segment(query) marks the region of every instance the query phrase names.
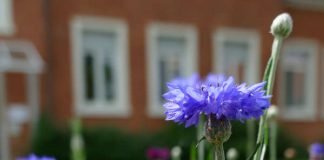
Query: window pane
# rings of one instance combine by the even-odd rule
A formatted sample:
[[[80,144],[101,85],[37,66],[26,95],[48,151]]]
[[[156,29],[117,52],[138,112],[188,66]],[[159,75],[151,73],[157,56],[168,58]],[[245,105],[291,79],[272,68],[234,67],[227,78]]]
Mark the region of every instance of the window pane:
[[[161,79],[160,77],[160,95],[161,95],[167,91],[166,83],[174,78],[179,77],[181,76],[180,71],[179,62],[175,62],[177,63],[173,65],[175,66],[171,68],[172,67],[168,66],[168,62],[163,60],[162,59],[159,63],[160,75]]]
[[[113,79],[114,71],[113,65],[114,60],[112,56],[108,56],[111,55],[108,51],[105,60],[105,64],[104,68],[105,78],[106,89],[105,91],[106,99],[108,100],[112,100],[114,97],[115,92],[114,83],[114,77]]]
[[[114,72],[117,59],[115,52],[116,46],[116,34],[112,33],[87,31],[83,33],[85,37],[84,40],[84,47],[95,51],[91,53],[96,62],[92,64],[93,66],[93,72],[92,76],[94,77],[92,83],[94,83],[93,88],[90,92],[94,92],[95,97],[94,95],[93,99],[100,101],[113,101],[116,95],[116,91],[115,72]],[[86,92],[89,92],[87,88],[86,87]]]
[[[185,39],[183,38],[162,37],[161,37],[159,37],[158,40],[158,47],[159,59],[160,89],[160,95],[161,95],[166,92],[166,83],[174,78],[178,77],[182,75],[181,70],[183,64],[181,64],[181,58],[183,59],[185,55],[184,56],[185,48]]]
[[[284,83],[286,88],[285,89],[285,104],[289,107],[301,107],[305,105],[305,99],[306,85],[305,80],[306,76],[309,76],[306,71],[307,69],[308,54],[298,51],[294,51],[285,54],[283,61],[285,67],[284,70]]]
[[[225,74],[231,75],[235,77],[236,78],[238,82],[242,82],[246,80],[246,76],[245,78],[246,73],[246,69],[248,54],[248,44],[243,42],[224,42],[224,51],[225,69]]]
[[[85,88],[85,99],[88,100],[94,100],[94,71],[94,59],[90,52],[87,52],[84,57],[84,70]]]
[[[6,33],[7,32],[12,32],[13,28],[12,10],[12,0],[0,0],[0,33],[2,32]]]
[[[305,78],[303,73],[296,73],[289,71],[288,70],[285,74],[286,79],[285,83],[286,89],[286,105],[289,106],[301,106],[305,104],[304,95],[304,80]]]

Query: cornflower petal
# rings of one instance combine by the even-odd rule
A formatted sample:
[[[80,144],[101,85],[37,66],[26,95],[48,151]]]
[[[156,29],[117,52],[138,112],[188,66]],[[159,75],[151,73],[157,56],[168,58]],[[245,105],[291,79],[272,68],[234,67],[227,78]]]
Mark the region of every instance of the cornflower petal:
[[[270,100],[271,96],[265,94],[264,87],[267,82],[263,82],[248,86],[244,83],[237,85],[233,77],[227,77],[223,75],[209,74],[204,81],[200,80],[198,75],[195,74],[187,79],[176,79],[167,84],[169,91],[164,94],[163,96],[167,102],[164,105],[166,117],[166,120],[172,120],[177,123],[183,124],[187,127],[198,124],[200,115],[202,114],[207,116],[212,114],[216,116],[217,119],[225,118],[229,120],[235,120],[244,121],[253,118],[258,119],[270,105]]]

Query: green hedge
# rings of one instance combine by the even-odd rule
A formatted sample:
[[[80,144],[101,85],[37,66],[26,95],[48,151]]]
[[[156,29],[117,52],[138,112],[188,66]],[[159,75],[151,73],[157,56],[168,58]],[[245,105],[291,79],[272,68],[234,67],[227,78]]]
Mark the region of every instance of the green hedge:
[[[155,133],[144,133],[132,134],[125,132],[120,129],[107,127],[95,128],[88,128],[83,130],[83,135],[86,147],[87,160],[113,160],[146,159],[145,155],[146,151],[149,147],[166,147],[170,148],[176,145],[180,145],[182,147],[183,153],[182,159],[188,160],[190,153],[190,146],[196,143],[195,140],[195,127],[187,128],[172,123],[168,123],[168,125],[160,131]],[[31,152],[41,155],[49,155],[54,156],[59,160],[66,160],[70,159],[70,134],[69,130],[56,127],[50,119],[44,116],[41,120],[32,144]],[[225,145],[225,150],[232,146],[238,149],[240,155],[240,159],[244,160],[246,156],[246,128],[244,123],[236,122],[233,125],[233,133],[229,141]],[[284,150],[289,147],[293,147],[297,149],[298,159],[307,159],[307,150],[295,140],[287,137],[280,131],[278,146],[278,159],[282,159]]]
[[[146,150],[151,147],[166,147],[170,148],[176,145],[180,145],[184,150],[184,154],[183,158],[188,159],[189,153],[189,148],[191,144],[191,140],[195,138],[195,129],[193,128],[186,129],[183,127],[171,123],[168,126],[159,132],[155,133],[144,133],[132,134],[125,132],[120,129],[108,127],[96,128],[88,128],[83,130],[83,135],[86,147],[86,151],[87,159],[92,160],[101,159],[99,160],[122,159],[145,159]],[[70,156],[70,132],[66,129],[55,127],[54,123],[47,117],[43,117],[40,121],[37,131],[32,144],[31,152],[41,155],[49,155],[54,156],[59,160],[68,160]]]

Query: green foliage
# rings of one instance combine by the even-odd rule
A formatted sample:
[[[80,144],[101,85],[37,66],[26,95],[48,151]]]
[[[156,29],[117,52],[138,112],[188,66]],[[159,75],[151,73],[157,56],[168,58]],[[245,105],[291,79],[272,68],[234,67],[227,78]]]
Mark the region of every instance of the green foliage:
[[[197,160],[197,150],[196,145],[192,144],[190,150],[190,160]]]
[[[156,133],[137,133],[137,134],[125,132],[119,129],[109,127],[91,128],[83,129],[82,135],[84,139],[86,156],[88,160],[93,160],[98,159],[103,160],[118,159],[122,160],[135,159],[146,159],[146,150],[151,147],[164,147],[171,148],[177,145],[181,146],[183,155],[182,159],[189,159],[189,149],[192,142],[195,138],[195,128],[187,128],[174,124],[170,124],[160,131]],[[69,160],[71,155],[70,142],[70,137],[71,133],[64,128],[56,127],[50,119],[44,116],[43,116],[40,121],[36,134],[33,141],[31,152],[41,155],[49,155],[54,156],[59,160]]]
[[[305,146],[299,141],[290,133],[286,132],[281,128],[279,130],[277,146],[278,151],[277,155],[278,159],[283,159],[284,151],[288,148],[294,148],[296,151],[296,158],[293,159],[295,160],[307,160],[309,159],[308,154],[308,150],[307,152],[308,146]]]
[[[88,160],[95,160],[126,159],[146,159],[146,150],[151,147],[164,147],[171,148],[174,146],[179,145],[182,149],[182,159],[190,159],[191,145],[195,146],[197,142],[195,133],[196,129],[193,127],[187,128],[169,122],[168,125],[160,131],[155,133],[130,133],[114,128],[109,127],[93,128],[84,129],[82,134],[84,138],[86,154]],[[43,116],[40,121],[36,134],[33,140],[33,144],[30,152],[31,152],[41,155],[47,155],[54,156],[59,160],[69,160],[71,155],[70,144],[70,137],[71,133],[66,129],[57,127],[52,123],[50,119]],[[245,160],[247,156],[246,153],[246,124],[238,122],[232,122],[232,135],[228,142],[224,143],[225,151],[234,146],[239,152],[239,160]],[[278,159],[284,159],[283,154],[284,150],[290,147],[295,148],[297,153],[298,159],[307,159],[307,152],[306,147],[302,146],[296,140],[291,138],[293,136],[285,134],[281,131],[278,137]],[[206,151],[205,156],[210,158],[213,152]],[[206,148],[211,148],[212,146],[206,143]]]
[[[138,135],[139,136],[134,135],[130,135],[123,132],[119,130],[111,128],[99,128],[97,129],[91,129],[85,130],[84,135],[85,147],[86,151],[87,159],[100,159],[104,160],[109,159],[134,159],[132,158],[141,159],[145,159],[145,153],[146,145],[148,140],[144,136]]]
[[[46,116],[42,116],[38,124],[38,128],[33,138],[32,147],[32,151],[29,153],[34,153],[38,155],[41,155],[54,156],[59,160],[67,160],[69,159],[70,151],[70,145],[69,143],[70,139],[69,135],[71,134],[65,130],[60,130],[56,128],[50,119]]]
[[[278,151],[277,152],[277,159],[285,159],[284,157],[284,153],[287,148],[293,148],[296,150],[296,154],[297,154],[295,159],[301,160],[305,160],[308,159],[307,147],[303,145],[302,144],[299,140],[289,133],[285,132],[281,129],[279,129],[277,147]],[[229,148],[233,147],[236,148],[239,152],[239,160],[246,160],[246,158],[251,155],[247,155],[246,146],[247,141],[246,137],[247,135],[246,128],[246,124],[238,122],[233,122],[232,125],[232,135],[228,142],[224,143],[225,153]],[[269,155],[265,155],[266,159],[268,159]]]

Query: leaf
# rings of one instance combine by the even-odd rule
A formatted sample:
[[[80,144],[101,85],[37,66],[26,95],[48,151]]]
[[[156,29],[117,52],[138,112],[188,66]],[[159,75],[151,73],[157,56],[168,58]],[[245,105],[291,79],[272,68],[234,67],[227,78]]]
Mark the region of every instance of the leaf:
[[[273,63],[273,58],[271,57],[268,61],[264,74],[263,79],[265,81],[268,83],[269,76],[271,72],[271,68]],[[267,90],[267,88],[268,84],[266,84],[264,89]]]
[[[269,121],[266,121],[264,127],[264,142],[267,146],[269,139],[269,125],[268,127],[269,123],[268,125]]]
[[[252,153],[248,158],[247,160],[252,160],[255,154],[258,150],[260,147],[262,143],[263,145],[263,142],[259,142],[261,143],[258,143],[256,147],[255,148],[255,149]]]
[[[214,160],[214,149],[213,148],[208,151],[208,156],[207,154],[208,158],[206,159],[210,160]]]
[[[195,147],[198,148],[198,144],[199,145],[201,141],[205,140],[206,138],[204,135],[203,137],[199,139]]]
[[[194,144],[192,144],[190,150],[190,160],[197,160],[197,152],[196,148]]]
[[[259,153],[260,155],[262,154],[258,152],[259,148],[264,145],[265,138],[268,138],[267,133],[265,133],[263,132],[265,131],[267,132],[266,119],[267,112],[266,110],[264,114],[261,118],[259,127],[260,127],[258,135],[259,138],[260,136],[260,142],[258,143],[257,144],[256,148],[253,153],[252,153],[248,159],[249,160],[253,158],[254,154]],[[265,80],[267,84],[265,85],[264,90],[268,90],[269,76],[271,72],[272,64],[273,66],[273,59],[274,58],[270,57],[267,64],[264,74],[263,79],[264,82]],[[266,143],[267,145],[267,140]],[[261,128],[262,126],[262,130]],[[265,134],[267,135],[264,135]],[[259,139],[258,140],[259,142]]]

